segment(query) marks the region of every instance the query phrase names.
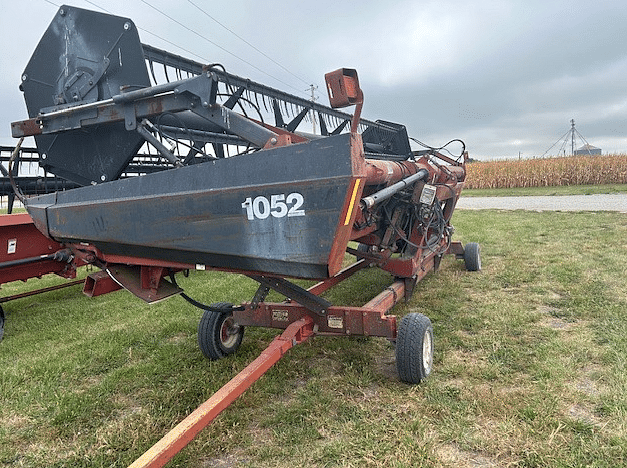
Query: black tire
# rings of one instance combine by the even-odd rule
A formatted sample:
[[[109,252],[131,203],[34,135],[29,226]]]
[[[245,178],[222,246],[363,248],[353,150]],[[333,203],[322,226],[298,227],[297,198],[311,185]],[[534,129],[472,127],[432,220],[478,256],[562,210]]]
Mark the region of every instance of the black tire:
[[[467,271],[481,271],[481,263],[480,248],[479,243],[471,242],[465,245],[464,252],[464,258],[465,266]]]
[[[223,302],[211,304],[211,310],[205,310],[198,326],[198,344],[203,354],[208,358],[212,360],[217,360],[227,356],[236,352],[240,345],[244,334],[244,327],[237,325],[234,321],[232,315],[232,304]]]
[[[0,307],[0,342],[3,338],[4,333],[4,329],[5,317],[4,312],[1,306]]]
[[[418,313],[411,313],[403,317],[399,325],[396,342],[396,366],[400,380],[412,384],[418,384],[429,376],[432,370],[434,350],[433,329],[431,322],[425,315]]]

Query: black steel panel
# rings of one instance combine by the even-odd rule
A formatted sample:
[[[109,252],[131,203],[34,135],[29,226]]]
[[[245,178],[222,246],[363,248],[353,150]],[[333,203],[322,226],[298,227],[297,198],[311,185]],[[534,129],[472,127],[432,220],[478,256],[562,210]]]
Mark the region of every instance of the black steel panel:
[[[362,139],[366,153],[373,152],[368,156],[377,160],[377,153],[381,153],[380,159],[388,159],[385,155],[390,155],[395,159],[404,160],[412,157],[412,151],[408,137],[406,127],[400,124],[379,120],[376,121],[379,126],[369,126],[362,134]]]
[[[59,241],[92,243],[106,254],[117,254],[225,268],[249,270],[280,275],[313,278],[326,277],[330,252],[352,175],[350,135],[346,134],[310,142],[143,176],[57,193],[56,198],[44,196],[29,200],[27,209],[40,225],[47,223],[50,235]]]
[[[83,104],[109,98],[120,93],[120,88],[126,86],[134,89],[150,85],[137,30],[133,22],[129,19],[67,6],[62,6],[43,36],[23,74],[21,84],[30,117],[36,117],[42,109],[61,108],[77,103]],[[36,141],[44,169],[80,184],[99,183],[117,178],[123,169],[140,147],[143,141],[137,133],[125,131],[124,124],[115,124],[108,127],[66,132],[53,136],[37,136]]]

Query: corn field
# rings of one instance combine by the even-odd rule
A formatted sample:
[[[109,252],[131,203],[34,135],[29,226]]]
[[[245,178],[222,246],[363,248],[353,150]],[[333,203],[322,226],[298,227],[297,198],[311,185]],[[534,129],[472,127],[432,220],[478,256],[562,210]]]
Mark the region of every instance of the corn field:
[[[467,171],[466,188],[476,189],[556,186],[610,184],[618,184],[627,183],[627,154],[612,154],[614,155],[593,156],[587,155],[519,160],[477,161],[467,164]]]

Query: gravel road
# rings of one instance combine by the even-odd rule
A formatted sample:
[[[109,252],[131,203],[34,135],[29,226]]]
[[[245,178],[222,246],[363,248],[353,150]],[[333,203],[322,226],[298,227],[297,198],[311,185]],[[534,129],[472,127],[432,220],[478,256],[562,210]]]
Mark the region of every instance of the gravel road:
[[[495,209],[541,211],[614,211],[627,213],[627,194],[570,195],[566,196],[532,196],[510,197],[464,197],[463,193],[456,206],[457,209]]]

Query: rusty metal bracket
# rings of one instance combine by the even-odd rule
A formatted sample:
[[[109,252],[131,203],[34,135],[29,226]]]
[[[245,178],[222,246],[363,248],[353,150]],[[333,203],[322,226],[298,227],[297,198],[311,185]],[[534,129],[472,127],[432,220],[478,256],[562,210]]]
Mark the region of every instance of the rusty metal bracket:
[[[107,267],[106,271],[114,281],[138,297],[149,303],[157,302],[173,295],[181,293],[183,290],[175,286],[163,278],[166,269],[161,267],[130,265],[112,264]]]
[[[270,288],[261,284],[260,284],[256,292],[251,301],[251,309],[255,309],[258,307],[259,303],[263,302],[267,296],[270,290]]]
[[[357,72],[355,69],[342,68],[326,74],[325,79],[330,102],[332,108],[340,108],[352,105],[356,105],[355,112],[352,119],[351,126],[351,132],[355,133],[359,125],[364,98],[363,93],[360,87]]]
[[[137,120],[136,109],[134,105],[130,104],[124,104],[123,106],[125,122],[125,126],[126,130],[131,131],[137,129]]]
[[[321,316],[325,315],[332,304],[328,301],[282,278],[248,275],[252,279],[264,286],[274,290],[302,305],[309,310]]]

